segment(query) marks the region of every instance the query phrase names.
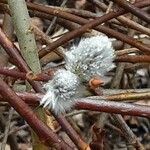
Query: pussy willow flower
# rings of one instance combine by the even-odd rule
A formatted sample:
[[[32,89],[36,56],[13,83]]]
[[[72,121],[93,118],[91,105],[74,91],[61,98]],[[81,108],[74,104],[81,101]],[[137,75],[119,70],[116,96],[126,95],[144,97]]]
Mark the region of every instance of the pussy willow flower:
[[[79,85],[79,80],[77,76],[69,71],[65,70],[58,70],[55,74],[54,78],[44,85],[44,89],[45,88],[47,92],[46,93],[40,102],[40,105],[44,105],[42,106],[52,110],[57,114],[62,113],[66,111],[71,109],[71,107],[75,104],[76,100],[75,101],[75,96],[77,92],[77,89]]]
[[[96,76],[103,76],[115,66],[113,62],[114,58],[114,50],[112,47],[111,40],[107,38],[109,37],[103,36],[97,36],[89,38],[83,39],[82,39],[78,46],[73,46],[69,51],[65,53],[66,69],[67,70],[60,70],[56,72],[53,79],[44,85],[44,87],[47,91],[40,103],[43,107],[47,107],[47,108],[52,110],[57,114],[62,113],[66,111],[71,109],[72,105],[73,107],[76,102],[75,97],[76,96],[78,87],[81,82],[89,81],[92,78]]]
[[[103,36],[97,36],[84,39],[82,39],[78,45],[79,46],[73,46],[69,51],[65,53],[66,69],[78,75],[82,82],[83,81],[88,81],[92,78],[96,76],[103,76],[109,71],[115,67],[114,62],[113,64],[114,56],[114,50],[112,46],[111,40],[107,37],[102,35]]]

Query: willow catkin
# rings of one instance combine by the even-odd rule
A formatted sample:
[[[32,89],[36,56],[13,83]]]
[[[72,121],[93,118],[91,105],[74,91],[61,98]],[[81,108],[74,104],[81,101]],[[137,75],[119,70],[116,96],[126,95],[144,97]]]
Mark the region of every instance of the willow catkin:
[[[40,102],[41,106],[42,104],[45,109],[45,107],[53,111],[57,114],[62,113],[69,110],[73,107],[76,102],[75,96],[76,97],[78,91],[78,87],[84,82],[88,82],[91,78],[100,76],[104,76],[107,72],[114,68],[115,66],[113,62],[115,56],[111,41],[108,37],[104,36],[96,36],[94,37],[82,39],[81,40],[78,46],[73,46],[69,51],[65,52],[65,58],[66,64],[65,66],[66,70],[64,69],[59,70],[55,73],[54,78],[44,85],[44,89],[45,88],[47,92],[46,93]]]

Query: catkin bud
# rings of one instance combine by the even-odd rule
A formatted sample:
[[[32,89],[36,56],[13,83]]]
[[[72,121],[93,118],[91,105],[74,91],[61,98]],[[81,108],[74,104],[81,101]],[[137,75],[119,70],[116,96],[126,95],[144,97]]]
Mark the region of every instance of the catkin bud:
[[[66,64],[65,66],[66,70],[60,70],[56,72],[53,79],[48,82],[44,86],[47,92],[46,93],[40,102],[40,104],[47,108],[52,110],[57,114],[62,113],[69,110],[73,107],[76,102],[75,97],[76,96],[79,85],[83,82],[89,81],[91,78],[99,76],[103,76],[109,71],[115,67],[114,63],[113,62],[115,56],[111,41],[108,37],[104,36],[96,36],[91,38],[81,39],[81,40],[78,46],[73,46],[69,51],[65,53],[65,58]]]
[[[77,75],[78,75],[82,82],[83,81],[88,81],[92,78],[96,76],[103,76],[109,71],[115,67],[114,62],[113,64],[114,56],[114,50],[112,46],[111,40],[107,37],[102,35],[101,36],[97,36],[89,38],[83,39],[80,42],[78,46],[73,46],[69,51],[65,53],[66,69],[72,72]]]
[[[60,69],[56,72],[54,78],[44,85],[44,89],[45,88],[47,92],[46,93],[40,102],[40,105],[44,105],[42,106],[52,110],[57,114],[62,113],[68,110],[70,110],[75,103],[75,97],[77,90],[77,89],[79,85],[79,81],[77,76],[69,71]]]

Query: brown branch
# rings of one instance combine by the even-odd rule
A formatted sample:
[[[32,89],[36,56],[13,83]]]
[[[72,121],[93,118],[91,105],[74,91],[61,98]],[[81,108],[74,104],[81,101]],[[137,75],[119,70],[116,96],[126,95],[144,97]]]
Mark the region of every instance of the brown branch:
[[[128,95],[127,93],[123,94],[111,95],[104,97],[105,96],[99,97],[94,97],[88,98],[78,99],[78,102],[75,107],[77,109],[82,109],[96,111],[103,112],[120,114],[125,115],[138,116],[145,117],[149,117],[150,115],[150,108],[149,106],[133,104],[129,103],[117,102],[114,101],[117,100],[121,100],[121,99],[125,101],[131,100],[148,99],[150,98],[150,96],[148,92],[143,92],[145,93],[131,93]],[[27,104],[35,106],[37,105],[43,96],[42,94],[36,93],[38,94],[30,93],[17,93],[18,96],[21,97],[21,100],[25,101]],[[6,99],[4,99],[0,97],[0,101],[4,101]],[[108,98],[107,99],[111,98],[109,99],[111,100],[102,100],[104,99]],[[145,94],[145,98],[144,96]]]
[[[74,131],[72,127],[68,122],[67,120],[66,122],[66,118],[65,120],[63,115],[58,115],[60,116],[56,118],[57,120],[60,124],[63,130],[64,129],[66,132],[68,136],[69,134],[69,138],[70,137],[73,142],[74,140],[74,142],[79,149],[82,150],[90,150],[90,149],[89,145],[84,142],[81,138],[75,131],[75,129]],[[52,115],[57,116],[55,114]],[[75,136],[72,136],[73,135]]]
[[[0,43],[2,47],[3,47],[6,52],[10,57],[19,69],[20,70],[27,73],[30,72],[30,68],[29,68],[19,52],[18,48],[8,39],[1,29],[0,27]],[[40,85],[37,83],[30,81],[29,82],[36,91],[41,92],[43,91]]]
[[[54,72],[55,71],[49,70],[48,71],[44,73],[34,74],[33,72],[23,73],[25,72],[20,72],[15,69],[11,69],[4,67],[0,67],[0,74],[7,76],[9,76],[17,79],[28,80],[41,81],[46,82],[51,79],[52,79]]]
[[[130,12],[138,17],[143,20],[147,22],[148,23],[150,23],[150,15],[142,10],[136,7],[130,3],[125,0],[111,0],[116,3],[120,6],[124,8],[126,10]]]
[[[113,18],[123,14],[127,12],[123,10],[120,10],[116,12],[111,12],[107,14],[100,17],[93,21],[90,21],[90,25],[89,22],[89,21],[85,19],[78,16],[73,15],[65,12],[56,10],[49,7],[48,7],[41,5],[29,3],[27,3],[29,9],[33,9],[36,12],[35,10],[46,13],[44,14],[46,15],[42,15],[42,17],[46,16],[46,18],[48,18],[47,14],[49,14],[64,18],[80,24],[82,25],[86,24],[85,26],[83,26],[80,28],[76,29],[76,30],[66,34],[63,37],[49,45],[40,52],[40,57],[42,57],[51,51],[63,44],[76,37],[81,35],[87,31],[89,31],[89,29],[104,22],[109,20]],[[130,37],[104,26],[98,26],[100,27],[95,27],[95,29],[108,35],[108,36],[112,36],[119,40],[120,40],[133,46],[136,47],[142,51],[147,52],[145,53],[150,53],[150,50],[148,46],[137,41]],[[145,0],[141,2],[135,3],[135,6],[139,7],[143,7],[149,5],[150,3],[150,2]]]
[[[56,134],[51,131],[49,127],[45,125],[42,121],[37,118],[37,117],[33,112],[23,100],[15,94],[15,92],[11,90],[8,86],[4,81],[0,79],[0,93],[11,106],[25,119],[30,126],[35,132],[39,137],[41,140],[41,142],[45,143],[47,145],[51,146],[53,145],[55,147],[60,148],[60,147],[65,150],[66,149],[71,149],[64,141],[59,138],[58,137]]]
[[[141,105],[126,103],[111,101],[103,100],[99,100],[85,99],[87,98],[79,100],[78,99],[78,103],[76,103],[75,108],[77,109],[81,109],[94,111],[103,112],[119,114],[126,115],[136,116],[147,117],[149,118],[150,116],[150,108],[149,106]]]
[[[125,56],[120,56],[115,59],[116,62],[125,62],[138,63],[144,63],[142,62],[146,63],[149,63],[150,61],[150,56],[148,55],[123,55]]]
[[[125,12],[126,11],[122,10],[116,12],[112,12],[102,16],[98,18],[93,21],[89,21],[80,17],[61,11],[56,10],[48,7],[44,7],[40,5],[37,5],[28,3],[28,7],[31,9],[32,9],[43,12],[49,14],[55,15],[75,22],[84,25],[82,24],[86,24],[86,25],[71,32],[66,34],[63,37],[49,45],[40,52],[40,57],[42,57],[45,55],[49,52],[53,50],[59,46],[67,42],[73,38],[74,38],[81,35],[90,29],[104,22],[120,15],[124,14]],[[129,44],[136,47],[145,52],[148,52],[149,54],[150,49],[145,45],[135,40],[134,39],[123,34],[103,26],[99,26],[101,27],[96,27],[97,30],[105,33],[106,34],[113,36],[118,39],[128,43]],[[144,5],[149,5],[147,3],[145,4],[144,2]],[[143,5],[139,5],[142,6],[144,6]]]
[[[18,49],[17,48],[6,36],[0,28],[0,43],[6,51],[8,55],[12,58],[17,65],[19,69],[23,71],[24,72],[28,73],[30,72],[30,68],[27,66],[25,62],[21,56],[21,54],[20,54]],[[34,82],[30,80],[28,80],[29,82],[35,90],[37,92],[41,92],[41,93],[43,92],[42,87],[42,85],[40,83]],[[48,135],[45,135],[45,137],[46,139],[49,134],[50,137],[49,133],[49,132],[47,133]],[[12,105],[12,107],[15,106],[13,107],[17,107],[17,105]],[[61,118],[64,120],[65,122],[65,118]],[[24,111],[26,110],[24,109],[21,110]],[[39,122],[41,121],[39,120],[38,120]],[[16,109],[18,108],[13,108]],[[58,117],[60,116],[55,116]],[[72,137],[74,136],[73,134]],[[24,113],[26,112],[22,112]],[[38,119],[37,117],[36,119]],[[43,130],[42,128],[41,130]]]

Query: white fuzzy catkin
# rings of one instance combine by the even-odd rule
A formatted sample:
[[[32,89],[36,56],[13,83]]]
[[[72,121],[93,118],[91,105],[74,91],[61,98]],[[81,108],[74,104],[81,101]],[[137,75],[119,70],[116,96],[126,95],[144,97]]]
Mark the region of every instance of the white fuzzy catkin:
[[[112,48],[112,44],[110,39],[107,38],[109,37],[103,36],[96,36],[91,38],[81,39],[81,40],[78,46],[73,46],[69,51],[65,53],[66,69],[68,70],[60,70],[56,72],[53,79],[48,82],[44,86],[47,92],[46,93],[40,102],[40,105],[44,105],[42,106],[47,108],[53,110],[56,114],[63,113],[66,111],[70,110],[74,105],[76,103],[75,96],[77,92],[79,85],[83,82],[88,81],[92,78],[96,76],[103,76],[115,66],[113,62],[115,56],[114,55],[114,49]]]
[[[40,105],[43,105],[44,109],[45,107],[52,110],[57,114],[62,113],[63,113],[67,110],[70,110],[73,105],[74,105],[76,101],[75,100],[75,95],[77,91],[77,89],[79,85],[79,81],[77,76],[69,71],[60,69],[56,72],[54,78],[44,85],[44,89],[45,88],[47,92],[46,93],[40,102]]]
[[[81,80],[82,81],[87,81],[96,76],[103,76],[109,71],[115,67],[114,63],[113,62],[115,56],[114,55],[114,50],[112,46],[112,42],[111,41],[107,36],[101,35],[102,36],[98,36],[82,39],[80,42],[78,46],[73,46],[69,51],[65,53],[66,67],[67,70],[69,70],[75,74],[77,74]]]

